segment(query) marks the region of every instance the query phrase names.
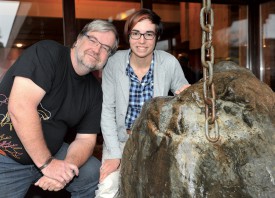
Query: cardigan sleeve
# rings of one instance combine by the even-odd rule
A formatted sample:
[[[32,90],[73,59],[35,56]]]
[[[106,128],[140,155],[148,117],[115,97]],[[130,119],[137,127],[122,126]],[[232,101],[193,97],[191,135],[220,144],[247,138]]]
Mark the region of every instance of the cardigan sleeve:
[[[121,158],[122,156],[122,151],[120,150],[119,143],[116,119],[116,95],[115,91],[116,89],[115,76],[113,72],[114,69],[116,69],[116,65],[112,58],[110,58],[105,67],[103,70],[102,77],[103,102],[102,107],[101,122],[101,126],[102,134],[104,139],[104,143],[106,147],[108,154],[109,158],[107,159],[112,159]]]
[[[185,77],[184,73],[178,60],[174,57],[172,57],[173,64],[171,65],[174,65],[173,70],[172,77],[172,81],[170,89],[173,93],[176,93],[174,92],[178,90],[183,86],[189,84],[186,78]]]

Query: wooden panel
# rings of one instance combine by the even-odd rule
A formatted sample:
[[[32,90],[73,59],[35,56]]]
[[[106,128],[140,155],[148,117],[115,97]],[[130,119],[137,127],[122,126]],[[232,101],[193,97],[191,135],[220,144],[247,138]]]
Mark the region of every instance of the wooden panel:
[[[190,46],[190,50],[195,49],[201,48],[201,31],[200,20],[200,16],[201,4],[195,3],[189,3],[189,32]]]
[[[87,1],[81,0],[83,1],[78,1],[76,0],[76,18],[84,18],[88,19],[89,18],[91,19],[94,18],[115,20],[118,14],[134,9],[136,10],[140,9],[140,3],[130,2],[118,2],[98,1]]]
[[[27,4],[31,7],[30,8],[28,11],[28,16],[49,17],[58,17],[62,18],[62,0],[49,0],[45,1],[33,0],[20,0],[20,4]],[[20,14],[19,12],[18,14]]]
[[[248,35],[249,33],[248,39],[249,37],[248,44],[248,53],[249,61],[248,66],[252,71],[255,76],[260,79],[260,55],[259,57],[260,51],[260,44],[261,46],[260,37],[260,32],[259,27],[260,21],[259,17],[260,15],[259,4],[254,3],[256,2],[251,1],[248,6]]]
[[[229,56],[229,42],[230,30],[229,17],[229,13],[228,6],[226,5],[212,5],[212,7],[214,14],[214,20],[213,39],[213,44],[215,51],[215,58],[218,59],[223,58],[223,59]],[[240,35],[235,35],[238,36]]]
[[[76,29],[75,10],[75,4],[74,0],[63,0],[63,27],[64,45],[67,46],[72,46],[76,39],[77,34]]]
[[[144,8],[152,10],[152,0],[141,0],[141,8]]]
[[[188,3],[180,3],[180,14],[181,18],[180,23],[180,31],[181,41],[182,43],[188,41],[189,41],[189,24],[188,22],[189,18],[189,14]]]
[[[154,12],[156,12],[161,18],[163,22],[175,22],[180,23],[181,19],[181,15],[180,4],[169,4],[171,5],[163,4],[153,4],[153,8]]]

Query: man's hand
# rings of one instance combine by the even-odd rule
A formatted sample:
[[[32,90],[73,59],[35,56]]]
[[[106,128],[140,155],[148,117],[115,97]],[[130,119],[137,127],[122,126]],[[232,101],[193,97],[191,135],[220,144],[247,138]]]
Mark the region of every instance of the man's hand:
[[[118,169],[120,165],[121,160],[119,159],[106,159],[103,163],[100,169],[100,177],[99,181],[100,183],[110,174]]]
[[[54,191],[58,191],[62,189],[66,186],[66,183],[61,183],[56,180],[49,178],[45,176],[42,176],[34,185],[39,187],[43,189],[43,190]]]
[[[56,180],[63,185],[68,183],[75,177],[73,176],[78,176],[79,172],[79,170],[77,166],[75,165],[62,160],[54,159],[53,159],[49,165],[42,170],[42,173],[46,176],[52,179]]]
[[[79,175],[79,171],[78,167],[81,167],[89,158],[92,155],[93,149],[96,143],[96,139],[97,135],[95,134],[77,134],[75,139],[69,146],[65,160],[61,160],[55,159],[52,160],[49,165],[42,169],[42,173],[46,176],[50,178],[54,179],[63,184],[68,184],[74,177]],[[81,155],[78,154],[81,153]]]
[[[188,85],[183,85],[179,90],[175,91],[175,94],[180,94],[182,91],[191,86],[190,84],[186,84]]]

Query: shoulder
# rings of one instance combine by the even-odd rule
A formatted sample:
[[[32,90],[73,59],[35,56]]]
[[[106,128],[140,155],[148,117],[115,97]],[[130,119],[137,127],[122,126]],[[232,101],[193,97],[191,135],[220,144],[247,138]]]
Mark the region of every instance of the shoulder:
[[[173,55],[165,51],[161,50],[154,50],[154,53],[161,56],[162,55],[170,57],[170,56],[173,57],[175,57]]]
[[[165,65],[170,67],[176,65],[180,64],[179,63],[179,62],[176,57],[169,53],[162,50],[156,50],[154,51],[155,59],[155,60],[159,66],[159,64],[161,65]]]
[[[47,57],[45,56],[52,57],[61,57],[65,56],[68,52],[70,48],[63,45],[63,44],[56,42],[58,41],[50,40],[43,40],[36,43],[32,46],[34,48],[31,50],[35,50],[35,52],[34,53],[41,57]]]
[[[156,60],[163,61],[177,61],[176,57],[169,53],[165,51],[161,50],[155,50],[154,52]]]
[[[53,56],[57,54],[59,54],[60,51],[64,51],[67,47],[55,41],[51,40],[41,40],[43,41],[38,41],[38,42],[32,45],[25,50],[24,50],[23,54],[30,54],[40,56],[46,56],[50,55]]]
[[[117,70],[117,69],[122,67],[126,67],[126,64],[128,57],[129,50],[120,50],[115,53],[115,54],[110,57],[109,58],[106,65],[105,65],[104,69],[105,71],[107,67],[108,68],[112,70]]]
[[[122,60],[123,58],[123,60],[128,56],[129,50],[120,50],[118,51],[108,59],[111,61],[114,60]]]
[[[50,47],[61,47],[61,48],[65,47],[65,46],[61,44],[56,41],[52,40],[42,40],[32,45],[34,46],[31,47],[39,47],[48,49],[46,48]]]

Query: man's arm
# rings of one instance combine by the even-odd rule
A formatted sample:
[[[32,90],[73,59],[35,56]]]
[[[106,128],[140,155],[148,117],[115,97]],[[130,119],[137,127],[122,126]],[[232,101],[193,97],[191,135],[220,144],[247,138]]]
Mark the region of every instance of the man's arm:
[[[77,134],[77,135],[74,141],[69,146],[65,160],[66,161],[79,167],[83,165],[88,159],[92,154],[96,143],[96,139],[97,135],[95,134]],[[44,190],[54,191],[58,191],[64,188],[66,184],[63,183],[63,184],[51,178],[49,178],[45,176],[42,176],[34,185],[38,186]],[[70,174],[74,174],[73,172]]]
[[[16,76],[13,85],[9,99],[8,110],[13,126],[19,138],[27,152],[37,167],[41,167],[49,158],[51,154],[46,144],[43,134],[41,122],[37,111],[37,107],[41,101],[45,94],[45,91],[31,80],[27,78]],[[73,169],[78,175],[78,168],[74,165],[68,163],[64,161],[53,159],[49,165],[42,170],[43,174],[58,181],[62,183],[68,183],[74,177],[71,173]]]
[[[51,156],[51,154],[47,147],[43,136],[41,124],[39,116],[37,111],[37,107],[44,96],[45,95],[45,91],[34,83],[29,79],[21,77],[15,77],[13,85],[9,99],[8,110],[12,123],[19,138],[23,144],[26,150],[32,158],[34,162],[38,167],[42,166],[47,159]]]
[[[81,167],[89,158],[92,154],[96,143],[97,134],[77,134],[75,139],[70,145],[68,149],[65,161],[69,163],[74,164],[78,167]]]

